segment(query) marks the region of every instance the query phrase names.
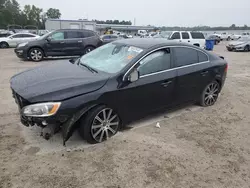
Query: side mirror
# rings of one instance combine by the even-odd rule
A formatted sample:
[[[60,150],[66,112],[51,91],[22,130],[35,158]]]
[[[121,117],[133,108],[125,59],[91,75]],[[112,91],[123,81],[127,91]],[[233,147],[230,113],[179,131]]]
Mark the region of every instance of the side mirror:
[[[49,36],[49,38],[48,36],[46,40],[49,42],[53,39]]]
[[[72,58],[68,61],[73,64],[79,59],[79,58]]]
[[[128,81],[133,82],[137,81],[139,78],[139,73],[137,69],[134,69],[132,73],[131,71],[131,73],[128,77]]]
[[[13,39],[13,37],[8,37],[11,39]]]

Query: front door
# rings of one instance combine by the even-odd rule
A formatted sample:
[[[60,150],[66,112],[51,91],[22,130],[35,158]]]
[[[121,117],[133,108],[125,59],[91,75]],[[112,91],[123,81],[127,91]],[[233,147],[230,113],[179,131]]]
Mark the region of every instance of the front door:
[[[137,70],[139,71],[140,77],[137,81],[133,82],[122,88],[118,91],[117,95],[122,104],[124,104],[121,113],[126,115],[128,119],[135,119],[139,117],[142,117],[148,113],[162,108],[172,104],[174,100],[173,99],[173,95],[175,87],[176,70],[171,70],[171,59],[170,49],[166,48],[152,53],[139,62]]]
[[[52,35],[48,37],[45,47],[45,50],[48,56],[56,56],[65,55],[64,49],[65,47],[65,32],[61,31],[56,32],[52,33]]]

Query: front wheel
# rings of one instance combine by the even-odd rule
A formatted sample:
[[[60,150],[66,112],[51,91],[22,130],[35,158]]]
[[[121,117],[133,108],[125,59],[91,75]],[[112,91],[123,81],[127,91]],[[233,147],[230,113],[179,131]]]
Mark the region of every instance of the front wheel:
[[[42,59],[43,61],[44,55],[43,51],[39,48],[32,48],[31,50],[30,48],[29,54],[28,54],[31,60],[37,62],[41,61]]]
[[[218,98],[220,90],[220,86],[218,82],[216,81],[214,81],[212,82],[206,86],[202,93],[200,101],[200,105],[205,107],[214,105]]]
[[[112,109],[105,106],[99,106],[89,111],[86,117],[81,120],[81,124],[79,128],[79,132],[81,137],[91,144],[100,143],[108,139],[113,136],[118,132],[120,125],[120,120],[118,114]]]

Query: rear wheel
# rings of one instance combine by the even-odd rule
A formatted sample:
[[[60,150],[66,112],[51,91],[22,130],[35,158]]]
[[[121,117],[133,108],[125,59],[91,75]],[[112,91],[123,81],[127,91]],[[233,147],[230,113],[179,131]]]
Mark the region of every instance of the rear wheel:
[[[39,48],[32,48],[31,50],[30,48],[29,55],[29,56],[32,61],[38,62],[42,60],[43,60],[44,56],[44,55],[43,51]]]
[[[248,45],[247,44],[244,48],[245,53],[246,52],[249,52],[250,50],[250,46]]]
[[[210,106],[214,105],[218,98],[218,97],[220,90],[220,86],[218,82],[216,81],[214,81],[212,82],[206,86],[201,96],[200,103],[200,105],[206,107],[206,106]]]
[[[84,52],[82,53],[86,54],[90,52],[95,49],[95,48],[91,46],[87,46],[84,50]]]
[[[1,42],[0,44],[0,48],[8,48],[9,46],[10,45],[6,42]]]
[[[120,125],[120,121],[117,113],[112,109],[105,106],[99,106],[89,111],[86,117],[81,120],[81,124],[79,128],[79,132],[81,137],[91,144],[100,143],[108,139],[113,136],[118,132]]]

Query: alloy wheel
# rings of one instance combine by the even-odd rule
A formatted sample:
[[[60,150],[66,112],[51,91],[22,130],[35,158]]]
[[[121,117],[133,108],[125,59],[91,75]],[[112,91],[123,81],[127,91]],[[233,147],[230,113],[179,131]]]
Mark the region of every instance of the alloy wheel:
[[[218,97],[219,93],[219,84],[216,82],[211,82],[213,83],[209,84],[205,90],[204,101],[205,105],[209,106],[213,105],[216,101]]]
[[[8,48],[8,44],[4,42],[0,44],[0,48]]]
[[[95,116],[95,117],[92,123],[91,128],[91,134],[93,138],[96,142],[104,142],[102,141],[106,140],[117,133],[119,125],[119,118],[117,114],[111,109],[110,108],[106,108],[102,110]]]
[[[31,59],[35,61],[40,61],[42,59],[43,55],[41,51],[36,49],[35,49],[31,51],[30,54]]]
[[[244,51],[246,52],[250,51],[250,47],[247,45],[246,47],[245,45]]]

